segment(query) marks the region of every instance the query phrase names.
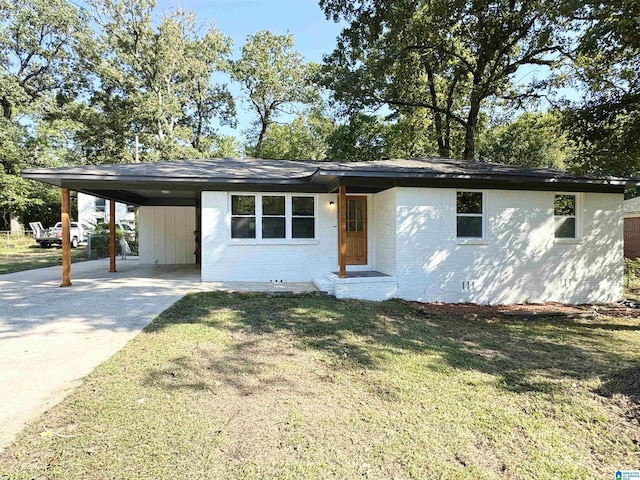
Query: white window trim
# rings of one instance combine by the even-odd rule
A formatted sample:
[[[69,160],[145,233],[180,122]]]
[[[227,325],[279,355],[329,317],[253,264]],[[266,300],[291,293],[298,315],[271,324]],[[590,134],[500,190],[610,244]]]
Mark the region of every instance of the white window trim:
[[[288,230],[287,239],[291,239],[292,241],[305,240],[315,240],[317,236],[317,221],[318,203],[317,196],[313,195],[295,194],[290,194],[291,199],[284,200],[289,209],[287,217],[287,226]],[[293,238],[293,218],[314,218],[314,238]],[[293,216],[293,204],[292,197],[309,197],[314,198],[314,208],[313,217],[307,216]]]
[[[256,240],[258,233],[258,228],[262,228],[261,227],[261,221],[260,223],[260,227],[258,225],[258,213],[259,209],[258,202],[262,200],[253,193],[235,193],[228,196],[228,235],[229,239],[236,241],[247,240]],[[255,226],[256,236],[255,238],[239,239],[232,239],[232,217],[241,218],[255,218]],[[249,214],[249,215],[242,214],[234,215],[232,207],[232,195],[239,196],[250,196],[254,197],[254,211],[253,215]],[[261,211],[261,204],[260,209]]]
[[[227,237],[230,245],[313,245],[318,244],[318,194],[302,193],[264,192],[229,192],[227,209],[228,213],[227,218]],[[262,238],[262,196],[285,196],[285,238]],[[231,221],[232,217],[252,217],[255,215],[232,215],[232,196],[253,196],[255,200],[256,238],[232,238]],[[292,197],[308,197],[314,199],[314,238],[292,238]],[[311,218],[309,217],[295,217],[298,218]]]
[[[456,189],[454,200],[455,220],[454,231],[456,236],[457,244],[462,245],[488,245],[487,230],[487,214],[486,216],[487,208],[487,199],[488,195],[486,190],[470,189]],[[457,194],[460,192],[465,192],[482,193],[482,214],[458,214],[457,209]],[[457,221],[459,216],[472,217],[482,217],[482,237],[457,237]]]
[[[559,244],[578,244],[583,242],[582,234],[582,205],[583,201],[581,192],[553,192],[552,201],[553,235],[554,243]],[[555,195],[571,195],[575,197],[575,216],[555,216]],[[555,231],[556,217],[571,218],[575,217],[575,237],[569,238],[559,238],[555,237]]]
[[[282,241],[291,238],[290,222],[288,221],[289,217],[290,203],[285,195],[279,194],[261,193],[259,197],[256,197],[256,201],[257,203],[259,200],[261,213],[260,218],[260,240],[277,240]],[[285,238],[273,238],[263,239],[262,236],[263,233],[262,228],[262,219],[266,217],[269,218],[285,218]],[[284,215],[266,215],[262,212],[263,202],[263,197],[282,197],[285,196],[284,205]],[[257,224],[257,217],[256,220],[256,240],[258,239]],[[259,208],[256,202],[256,204],[256,210]]]

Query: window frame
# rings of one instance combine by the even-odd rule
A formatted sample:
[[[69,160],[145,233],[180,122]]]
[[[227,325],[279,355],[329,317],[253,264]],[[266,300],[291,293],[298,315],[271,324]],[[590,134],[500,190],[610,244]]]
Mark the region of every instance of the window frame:
[[[319,207],[317,194],[307,193],[262,192],[228,192],[228,208],[227,221],[228,239],[231,244],[262,244],[266,245],[273,244],[318,244],[318,217]],[[255,238],[233,238],[231,225],[232,223],[232,217],[240,217],[232,214],[232,200],[233,196],[253,196],[255,201],[256,234]],[[262,201],[263,197],[285,197],[285,238],[263,238],[263,207]],[[293,214],[292,197],[305,197],[312,198],[314,203],[313,217],[309,216],[297,216],[294,218],[313,218],[314,224],[314,238],[292,238],[292,224]],[[277,218],[281,218],[281,216],[276,216],[266,215],[266,217]]]
[[[261,221],[259,226],[258,223],[258,198],[254,194],[246,193],[237,193],[229,197],[229,237],[235,240],[246,240],[250,241],[258,238],[258,232],[261,235],[261,231],[259,232],[258,231],[259,227],[261,229]],[[255,218],[255,236],[246,238],[234,238],[232,224],[233,226],[233,218]],[[254,197],[254,210],[253,215],[237,214],[233,214],[233,201],[232,197],[235,196],[250,196]],[[261,204],[260,206],[260,212],[261,210]]]
[[[456,189],[454,198],[455,220],[454,230],[456,239],[459,244],[487,244],[486,214],[487,208],[487,190],[471,189]],[[479,193],[482,197],[482,213],[478,214],[462,213],[458,213],[457,208],[457,199],[458,193]],[[460,237],[457,232],[458,228],[458,217],[468,217],[481,218],[481,237]]]
[[[317,233],[316,234],[317,224],[316,220],[317,218],[317,200],[315,196],[304,194],[291,194],[289,198],[288,204],[290,208],[290,214],[288,217],[289,231],[290,235],[290,239],[295,241],[300,240],[315,240]],[[293,237],[293,224],[294,219],[308,219],[313,218],[313,237]],[[293,197],[298,198],[313,198],[313,215],[294,215],[293,210]]]
[[[283,240],[288,238],[287,211],[287,199],[286,195],[280,194],[265,193],[260,195],[259,199],[260,207],[260,239],[269,240]],[[284,223],[284,237],[271,237],[265,238],[263,237],[264,233],[264,221],[263,223],[264,218],[283,218],[285,222]],[[282,215],[268,215],[264,213],[264,208],[263,201],[265,197],[284,197],[284,211]],[[257,214],[256,217],[256,234],[258,233],[257,230],[258,226],[257,223]],[[256,205],[256,211],[257,209],[257,203]]]
[[[552,221],[553,238],[555,243],[580,243],[582,238],[582,226],[581,222],[582,196],[580,192],[553,192],[552,201],[552,208],[551,210],[553,222]],[[575,200],[575,208],[574,215],[556,215],[555,210],[555,197],[560,195],[567,196],[573,196]],[[556,218],[575,218],[575,228],[573,237],[556,237]]]
[[[102,197],[95,197],[94,200],[94,208],[96,212],[106,212],[106,199]]]

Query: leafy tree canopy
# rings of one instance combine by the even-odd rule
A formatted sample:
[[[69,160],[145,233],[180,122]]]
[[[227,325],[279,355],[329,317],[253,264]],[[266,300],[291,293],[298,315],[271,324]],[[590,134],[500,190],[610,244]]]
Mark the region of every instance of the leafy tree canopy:
[[[27,107],[51,93],[72,88],[77,82],[75,71],[77,64],[76,50],[79,43],[87,35],[86,19],[78,9],[66,0],[34,0],[26,2],[16,2],[9,0],[0,0],[0,101],[3,117],[10,121],[18,111]]]
[[[544,113],[538,112],[536,113],[524,113],[511,122],[496,125],[489,128],[480,136],[478,151],[478,156],[481,160],[500,163],[533,167],[548,167],[565,169],[567,160],[573,153],[572,145],[561,128],[561,116],[556,112]]]
[[[428,109],[432,114],[440,156],[448,156],[452,153],[451,138],[452,123],[465,130],[462,157],[471,160],[474,156],[482,106],[498,96],[519,99],[528,94],[513,84],[514,76],[523,66],[538,65],[553,66],[562,48],[562,12],[560,3],[537,0],[514,1],[386,0],[365,0],[355,3],[348,0],[319,0],[328,18],[350,22],[339,37],[335,51],[325,58],[323,85],[335,89],[335,99],[354,111],[386,105],[392,108]]]
[[[358,113],[351,115],[346,123],[338,125],[327,138],[329,159],[343,161],[367,161],[394,158],[407,158],[436,155],[438,150],[433,139],[434,134],[430,120],[417,111],[407,115],[395,115],[391,118],[386,118]]]
[[[638,176],[640,171],[640,33],[640,4],[634,0],[613,0],[605,3],[588,1],[575,13],[582,26],[583,33],[575,50],[575,68],[576,76],[583,86],[583,100],[568,107],[565,113],[564,127],[577,145],[576,154],[572,160],[573,168],[594,173]]]
[[[264,158],[324,160],[328,155],[328,139],[335,128],[335,122],[317,110],[312,110],[303,114],[298,115],[291,123],[285,124],[272,123],[268,128],[262,143],[261,154]],[[250,146],[247,150],[251,153],[254,149]]]
[[[92,90],[91,111],[80,112],[91,124],[96,121],[105,123],[113,146],[118,152],[105,152],[101,158],[108,160],[110,153],[116,153],[114,159],[131,157],[133,136],[138,133],[141,143],[141,156],[144,160],[173,159],[204,156],[211,152],[204,151],[204,138],[215,133],[214,119],[223,124],[235,125],[235,105],[226,85],[213,83],[213,73],[227,71],[230,58],[231,40],[213,26],[202,34],[193,13],[179,10],[165,16],[154,26],[154,0],[93,0],[94,15],[103,32],[94,42],[88,67],[100,84],[100,88]],[[127,128],[127,145],[122,145],[121,127]],[[96,131],[92,126],[88,133]]]
[[[319,99],[317,91],[312,85],[311,80],[317,69],[315,64],[306,64],[300,53],[295,50],[293,36],[289,34],[283,35],[276,35],[268,31],[262,31],[248,37],[247,43],[243,46],[241,58],[233,63],[232,76],[243,88],[247,100],[257,117],[252,131],[256,134],[252,149],[255,156],[264,156],[262,149],[269,126],[284,115],[294,114],[300,104],[311,104]]]

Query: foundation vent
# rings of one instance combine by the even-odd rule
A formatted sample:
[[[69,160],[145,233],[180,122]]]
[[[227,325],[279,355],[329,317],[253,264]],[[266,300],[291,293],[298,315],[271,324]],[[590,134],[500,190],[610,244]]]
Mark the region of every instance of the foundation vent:
[[[473,281],[463,281],[462,284],[462,291],[473,291],[475,288],[475,282]]]

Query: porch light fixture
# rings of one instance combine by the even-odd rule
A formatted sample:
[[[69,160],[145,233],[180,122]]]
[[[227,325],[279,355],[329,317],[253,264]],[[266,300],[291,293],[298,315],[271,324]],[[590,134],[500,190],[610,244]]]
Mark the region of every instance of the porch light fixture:
[[[329,204],[330,207],[332,207],[336,204],[335,203],[334,201],[330,201]]]
[[[170,191],[168,190],[161,190],[161,193],[165,195],[171,194],[170,193]]]

